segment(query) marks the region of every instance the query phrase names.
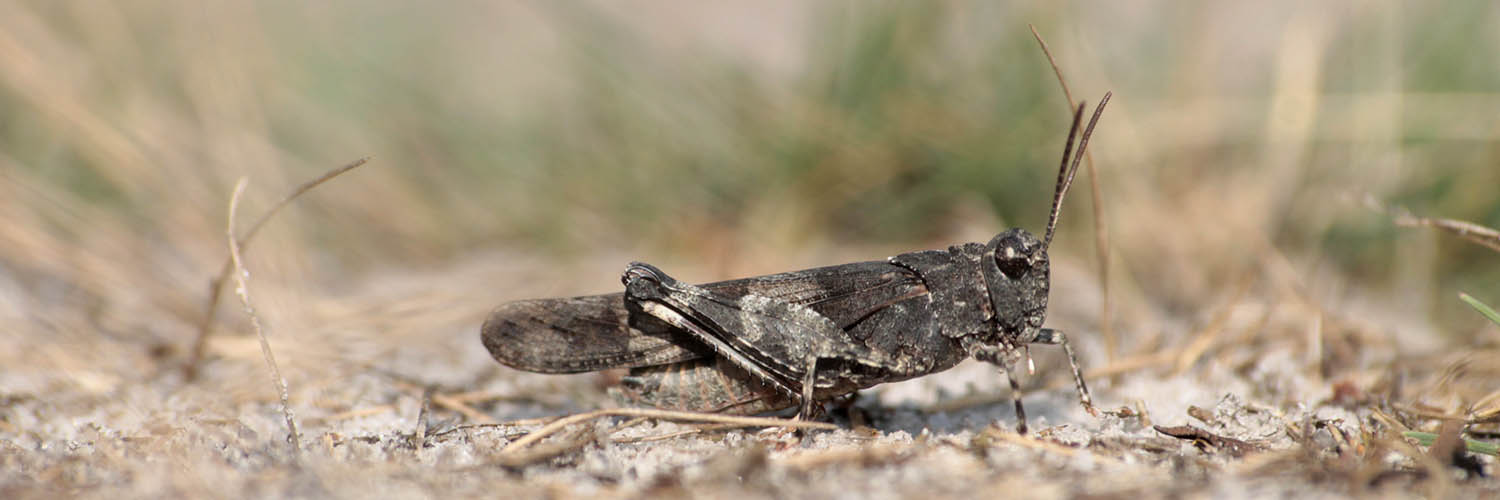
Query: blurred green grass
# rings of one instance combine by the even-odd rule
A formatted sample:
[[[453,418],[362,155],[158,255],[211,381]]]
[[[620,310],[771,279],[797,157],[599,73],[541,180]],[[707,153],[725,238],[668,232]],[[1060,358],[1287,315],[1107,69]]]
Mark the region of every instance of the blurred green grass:
[[[566,257],[610,248],[699,258],[712,253],[789,255],[822,245],[910,249],[950,243],[958,224],[1042,227],[1069,115],[1050,69],[1025,28],[1032,21],[1050,40],[1079,99],[1117,93],[1094,145],[1120,272],[1147,301],[1190,307],[1237,272],[1258,266],[1252,251],[1262,240],[1311,269],[1330,270],[1355,285],[1420,298],[1425,312],[1460,333],[1481,328],[1451,292],[1463,289],[1491,303],[1500,302],[1500,258],[1483,248],[1419,230],[1400,229],[1345,198],[1365,192],[1420,213],[1500,227],[1500,120],[1499,7],[1488,1],[1317,6],[1282,1],[1253,8],[1230,2],[994,5],[951,2],[849,2],[726,7],[690,4],[325,2],[315,5],[286,1],[193,6],[170,2],[18,2],[0,8],[0,164],[8,222],[0,276],[29,290],[48,282],[100,294],[135,279],[162,280],[190,304],[222,257],[223,207],[234,179],[247,174],[264,201],[327,169],[368,154],[375,163],[299,202],[281,235],[290,251],[326,256],[302,269],[310,282],[336,282],[349,273],[431,266],[489,248],[529,248]],[[1081,182],[1069,200],[1060,253],[1090,258],[1087,186]],[[133,268],[104,281],[74,254]]]

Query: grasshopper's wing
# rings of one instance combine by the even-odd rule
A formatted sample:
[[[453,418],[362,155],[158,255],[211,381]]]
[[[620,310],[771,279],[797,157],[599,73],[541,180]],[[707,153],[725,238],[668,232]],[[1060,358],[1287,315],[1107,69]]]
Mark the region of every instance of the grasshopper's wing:
[[[882,261],[869,261],[712,283],[702,286],[717,295],[732,298],[755,295],[781,302],[805,306],[828,318],[844,330],[852,330],[858,324],[890,305],[927,294],[928,290],[920,277],[910,270]]]
[[[607,369],[664,365],[713,356],[712,350],[683,331],[648,316],[639,318],[633,328],[621,293],[601,295],[516,301],[504,304],[492,311],[482,328],[482,342],[497,361],[514,368],[543,373],[574,373]],[[847,330],[887,305],[926,291],[917,277],[905,269],[883,262],[864,262],[712,283],[702,286],[717,295],[734,299],[751,293],[779,301],[808,306]]]
[[[885,263],[860,263],[754,278],[730,284],[720,283],[714,288],[684,284],[649,264],[635,263],[627,270],[625,300],[638,315],[654,317],[692,335],[695,339],[712,348],[716,356],[725,357],[752,376],[790,394],[799,395],[807,412],[815,395],[816,364],[821,360],[838,360],[867,368],[856,370],[880,373],[893,366],[888,351],[871,347],[833,319],[810,306],[815,303],[843,315],[846,322],[886,307],[872,298],[886,295],[866,291],[910,275],[905,269]],[[919,293],[923,286],[895,287],[908,288],[907,293]]]
[[[631,328],[622,293],[613,294],[515,301],[501,305],[491,312],[481,331],[482,342],[496,360],[512,368],[543,373],[574,373],[616,368],[660,365],[697,359],[709,353],[703,349],[693,350],[698,344],[688,336],[664,325],[644,324],[643,329]]]

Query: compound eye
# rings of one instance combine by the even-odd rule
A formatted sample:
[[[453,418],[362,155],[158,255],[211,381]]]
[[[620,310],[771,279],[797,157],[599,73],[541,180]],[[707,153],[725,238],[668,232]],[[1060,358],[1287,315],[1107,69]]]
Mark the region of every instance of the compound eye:
[[[996,263],[1001,273],[1011,280],[1015,280],[1019,279],[1027,273],[1032,267],[1029,256],[1022,253],[1011,247],[1005,247],[996,251],[995,256]]]

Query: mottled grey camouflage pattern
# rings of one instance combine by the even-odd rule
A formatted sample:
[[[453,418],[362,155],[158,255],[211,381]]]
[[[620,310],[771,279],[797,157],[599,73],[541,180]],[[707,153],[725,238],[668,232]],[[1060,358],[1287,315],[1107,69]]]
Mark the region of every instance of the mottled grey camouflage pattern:
[[[624,293],[511,302],[495,309],[482,328],[482,342],[499,362],[519,369],[549,373],[571,373],[630,367],[619,394],[637,403],[664,408],[749,414],[801,405],[800,418],[811,418],[822,409],[818,403],[882,383],[898,381],[946,370],[968,356],[998,365],[1010,376],[1020,428],[1025,431],[1025,418],[1014,373],[1031,343],[1061,344],[1068,354],[1082,405],[1094,411],[1072,350],[1062,332],[1043,328],[1050,285],[1048,250],[1061,205],[1090,135],[1109,97],[1106,93],[1078,144],[1078,156],[1070,156],[1084,108],[1078,107],[1063,156],[1045,240],[1022,229],[1008,229],[986,244],[969,243],[938,250],[904,253],[883,261],[862,262],[699,285],[681,283],[650,264],[632,263],[623,274]]]

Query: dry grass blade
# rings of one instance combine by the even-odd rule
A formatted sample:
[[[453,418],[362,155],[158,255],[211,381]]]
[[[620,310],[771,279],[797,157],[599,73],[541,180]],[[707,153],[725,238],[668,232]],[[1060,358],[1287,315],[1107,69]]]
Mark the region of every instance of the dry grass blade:
[[[468,397],[472,397],[476,394],[487,397],[495,397],[488,393],[470,393],[466,395],[451,395],[433,391],[430,395],[430,401],[443,408],[460,413],[466,418],[476,423],[485,424],[494,423],[494,419],[487,415],[469,406],[464,400]],[[426,392],[425,386],[405,381],[399,381],[395,384],[405,390],[422,390]]]
[[[1106,353],[1108,361],[1114,362],[1118,351],[1118,341],[1112,327],[1112,316],[1113,304],[1109,286],[1110,267],[1109,260],[1110,249],[1108,229],[1102,210],[1103,203],[1098,171],[1092,159],[1092,152],[1085,151],[1084,156],[1089,178],[1094,226],[1096,257],[1099,267],[1099,283],[1102,299],[1100,315],[1100,329],[1106,344]],[[1059,82],[1070,110],[1077,105],[1073,97],[1060,68],[1045,41],[1033,25],[1028,25],[1054,72]]]
[[[1473,404],[1471,412],[1472,412],[1474,423],[1485,422],[1500,422],[1500,390],[1496,390],[1481,398]]]
[[[621,444],[643,443],[668,440],[685,436],[707,432],[740,428],[746,426],[736,423],[721,423],[717,424],[702,424],[686,430],[657,435],[632,437],[617,439],[613,440],[614,443]]]
[[[459,413],[463,415],[467,418],[477,423],[494,423],[493,418],[469,406],[460,400],[443,394],[433,394],[432,401],[445,408]]]
[[[238,205],[247,183],[247,178],[241,178],[236,185],[229,204],[228,217],[226,233],[231,259],[232,268],[237,294],[256,334],[273,382],[279,393],[282,413],[289,431],[288,440],[291,444],[294,453],[300,453],[300,436],[295,423],[295,418],[289,403],[289,391],[286,383],[280,372],[261,323],[252,305],[247,282],[247,275],[241,258],[240,243],[236,237],[235,222]]]
[[[1472,242],[1500,252],[1500,230],[1461,220],[1418,216],[1401,207],[1387,207],[1375,199],[1373,195],[1366,194],[1364,198],[1365,205],[1371,210],[1383,213],[1390,217],[1395,225],[1405,227],[1432,227],[1440,229]]]
[[[511,428],[550,424],[559,420],[564,417],[553,416],[547,417],[522,419],[503,422],[496,422],[478,423],[458,425],[441,431],[433,432],[432,437],[444,436],[455,432],[478,429],[495,428]],[[512,435],[517,436],[522,436],[529,433],[525,431],[517,431]],[[512,434],[507,434],[508,439]]]
[[[539,445],[526,450],[508,451],[502,450],[494,462],[506,467],[521,467],[553,458],[582,448],[598,440],[599,434],[588,428],[581,428],[569,434],[558,442],[545,445]]]
[[[672,420],[738,424],[748,427],[776,427],[822,429],[837,429],[835,425],[827,423],[770,418],[750,417],[690,412],[637,408],[615,408],[595,411],[566,417],[553,422],[503,448],[502,453],[515,453],[573,424],[594,419],[613,416],[641,417]]]
[[[184,368],[184,378],[189,381],[195,379],[214,320],[223,285],[231,270],[233,257],[225,261],[216,277],[210,283],[209,297],[191,350],[189,359]],[[284,207],[308,191],[340,175],[363,165],[369,161],[370,157],[365,157],[329,171],[318,177],[299,186],[270,209],[257,220],[241,238],[231,234],[232,246],[236,251],[242,250],[268,221]]]
[[[414,450],[418,452],[425,446],[428,423],[428,414],[433,400],[434,388],[428,385],[422,392],[420,407],[417,419],[417,425],[414,431],[411,439],[413,444]]]
[[[1487,247],[1496,251],[1500,251],[1500,231],[1473,223],[1452,219],[1415,216],[1409,213],[1404,213],[1394,216],[1394,221],[1398,226],[1411,227],[1426,226],[1441,229],[1473,242]]]

